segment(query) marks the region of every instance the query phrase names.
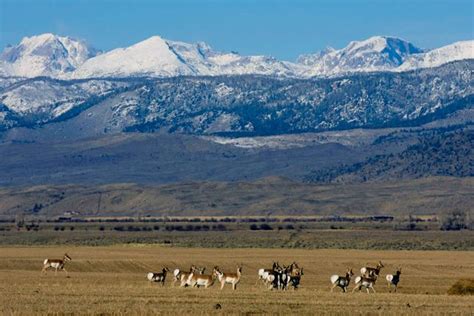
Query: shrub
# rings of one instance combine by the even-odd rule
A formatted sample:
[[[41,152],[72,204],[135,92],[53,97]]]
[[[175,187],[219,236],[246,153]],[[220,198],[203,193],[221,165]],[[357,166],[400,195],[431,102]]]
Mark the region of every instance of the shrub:
[[[219,225],[214,225],[212,226],[212,230],[217,231],[225,231],[227,230],[226,226],[222,224],[217,224]]]
[[[458,230],[465,229],[467,228],[466,213],[462,211],[453,211],[453,212],[445,217],[443,221],[441,226],[441,230]]]
[[[252,224],[251,226],[250,224],[250,230],[259,230],[258,226],[256,224]]]
[[[266,224],[261,224],[260,227],[261,230],[273,230],[273,229],[270,225]]]
[[[451,295],[473,295],[474,293],[474,279],[460,279],[448,289],[448,294]]]

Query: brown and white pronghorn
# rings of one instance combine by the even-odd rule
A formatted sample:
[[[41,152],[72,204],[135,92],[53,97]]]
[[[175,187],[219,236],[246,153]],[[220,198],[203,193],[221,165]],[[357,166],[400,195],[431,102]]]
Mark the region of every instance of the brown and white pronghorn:
[[[189,275],[188,282],[190,283],[191,287],[198,287],[203,286],[207,288],[213,285],[216,277],[217,277],[217,267],[215,267],[212,274],[210,275],[198,274],[194,272]]]
[[[388,274],[386,275],[386,279],[388,283],[389,292],[391,292],[391,288],[393,284],[394,287],[394,292],[396,292],[398,287],[398,284],[400,280],[401,270],[401,268],[398,268],[395,274]]]
[[[178,276],[180,283],[180,287],[192,286],[191,285],[191,276],[195,274],[199,274],[201,275],[204,273],[205,269],[205,267],[199,268],[193,265],[192,265],[190,269],[190,272],[180,272]]]
[[[333,275],[329,278],[333,286],[331,288],[331,292],[333,292],[333,289],[338,286],[339,287],[344,291],[342,292],[346,292],[351,279],[354,274],[352,270],[353,269],[347,269],[346,275],[344,277],[337,275]]]
[[[384,266],[380,260],[379,262],[376,267],[377,268],[369,267],[365,267],[361,268],[360,273],[361,271],[362,276],[364,276],[368,278],[377,278],[379,275],[381,270]]]
[[[66,252],[63,257],[63,259],[45,259],[43,263],[42,273],[46,273],[47,268],[51,268],[55,269],[55,274],[57,274],[58,270],[62,270],[66,272],[66,274],[68,274],[67,270],[65,268],[65,263],[68,261],[72,260],[72,259]]]
[[[147,274],[147,279],[152,282],[160,282],[163,287],[166,279],[167,273],[167,272],[171,271],[166,267],[164,267],[161,273],[157,273],[151,272]]]
[[[266,269],[262,268],[258,270],[258,278],[257,282],[260,281],[261,281],[265,284],[267,284],[269,280],[269,275],[273,273],[276,270],[280,268],[280,266],[278,262],[274,262],[271,269]]]
[[[276,265],[273,271],[266,273],[264,281],[267,286],[268,284],[268,289],[272,290],[272,289],[276,288],[277,289],[281,288],[283,286],[282,281],[282,276],[285,271],[286,270],[282,267],[278,265]]]
[[[280,279],[280,288],[284,290],[287,290],[290,284],[292,285],[295,290],[297,289],[300,283],[302,275],[304,274],[303,272],[303,268],[300,268],[296,262],[294,262],[286,268],[285,266],[281,274],[279,275]]]
[[[359,276],[355,278],[355,286],[352,292],[354,292],[357,288],[360,292],[361,291],[362,287],[365,287],[367,291],[367,293],[371,293],[369,291],[369,287],[375,294],[375,291],[374,286],[377,279],[376,277],[371,277]]]
[[[228,284],[232,284],[232,289],[235,290],[237,285],[240,281],[242,273],[242,268],[243,267],[239,266],[237,268],[237,272],[235,273],[224,273],[219,270],[218,267],[215,267],[215,272],[219,281],[221,284],[221,290],[223,289],[226,283]]]
[[[172,282],[173,287],[176,283],[176,282],[181,281],[181,278],[183,274],[186,274],[186,272],[182,271],[178,268],[176,268],[173,272],[173,284]],[[184,278],[187,278],[191,272],[192,272],[197,268],[193,265],[191,265],[189,272],[189,274]]]

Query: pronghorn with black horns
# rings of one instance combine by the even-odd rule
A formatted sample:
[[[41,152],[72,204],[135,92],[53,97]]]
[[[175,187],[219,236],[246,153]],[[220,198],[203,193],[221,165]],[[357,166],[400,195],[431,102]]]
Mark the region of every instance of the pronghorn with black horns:
[[[375,268],[371,267],[362,267],[360,271],[362,275],[363,276],[367,278],[374,278],[376,279],[379,275],[381,270],[384,266],[382,262],[380,260],[379,262]]]
[[[161,273],[157,273],[151,272],[147,274],[147,279],[152,282],[157,282],[161,283],[162,286],[164,286],[167,274],[170,270],[166,267],[164,267]]]
[[[55,269],[55,275],[57,274],[58,270],[62,270],[66,272],[67,275],[69,273],[68,272],[65,268],[65,264],[67,261],[71,261],[73,259],[66,253],[65,253],[62,259],[45,259],[43,263],[42,273],[46,273],[47,269],[51,268]]]
[[[335,287],[339,287],[344,291],[342,292],[347,292],[347,287],[349,286],[350,282],[351,279],[354,274],[352,270],[348,268],[345,276],[333,275],[330,278],[331,284],[332,282],[331,293]]]
[[[240,265],[241,266],[237,266],[237,272],[235,273],[224,273],[220,271],[218,267],[215,267],[215,272],[219,281],[221,284],[221,290],[224,288],[225,284],[231,284],[233,290],[236,290],[237,285],[240,281],[242,273],[242,266]]]
[[[395,274],[388,274],[386,275],[386,279],[388,283],[389,292],[391,292],[392,284],[394,287],[394,292],[396,292],[398,287],[398,284],[400,280],[401,270],[401,268],[398,268]]]

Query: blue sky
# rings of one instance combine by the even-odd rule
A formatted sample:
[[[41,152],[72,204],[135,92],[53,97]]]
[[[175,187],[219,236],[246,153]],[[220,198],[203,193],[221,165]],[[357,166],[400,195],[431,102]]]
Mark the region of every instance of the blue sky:
[[[48,32],[84,39],[93,46],[103,50],[127,46],[154,35],[160,35],[165,38],[190,42],[205,41],[218,50],[235,50],[242,54],[261,54],[274,56],[281,59],[294,60],[299,54],[313,52],[328,46],[340,48],[352,40],[364,39],[374,35],[391,35],[404,38],[423,48],[439,47],[456,41],[474,38],[474,9],[472,0],[402,0],[398,1],[380,0],[363,0],[359,1],[339,0],[311,1],[296,0],[290,1],[248,0],[244,1],[208,0],[204,1],[178,0],[161,1],[141,0],[88,0],[0,0],[0,48],[19,42],[22,37]]]

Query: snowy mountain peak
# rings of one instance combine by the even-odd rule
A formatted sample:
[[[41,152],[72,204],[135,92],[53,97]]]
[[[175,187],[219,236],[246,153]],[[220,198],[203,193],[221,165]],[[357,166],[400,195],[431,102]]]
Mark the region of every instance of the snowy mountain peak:
[[[291,63],[280,61],[272,57],[262,56],[241,56],[234,52],[226,53],[215,51],[206,43],[200,42],[192,44],[178,41],[171,41],[158,36],[154,36],[129,47],[117,49],[88,60],[72,74],[72,78],[103,77],[109,77],[146,76],[163,77],[187,75],[225,75],[248,74],[258,74],[278,76],[297,76],[296,70],[298,66]]]
[[[297,62],[312,68],[305,74],[312,76],[317,75],[331,75],[362,71],[374,71],[391,70],[401,65],[408,56],[423,52],[412,44],[399,38],[387,36],[375,36],[361,41],[351,41],[345,48],[338,50],[328,50],[314,54],[301,56]]]
[[[469,41],[464,41],[456,42],[450,45],[444,46],[427,52],[422,54],[416,54],[409,57],[397,70],[404,71],[421,68],[425,68],[436,67],[446,63],[458,60],[470,59],[474,59],[474,39]]]
[[[11,75],[28,77],[43,76],[50,76],[54,77],[73,71],[88,59],[98,54],[98,51],[90,47],[83,41],[59,36],[49,33],[39,35],[23,38],[18,45],[6,48],[0,56],[0,60],[4,70]]]
[[[116,76],[120,77],[133,76],[166,76],[193,75],[197,74],[194,68],[199,66],[199,62],[204,59],[203,55],[199,51],[199,45],[172,41],[167,40],[159,36],[153,36],[126,48],[119,48],[90,59],[83,64],[72,76],[73,78],[96,77],[107,77]]]

